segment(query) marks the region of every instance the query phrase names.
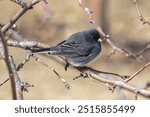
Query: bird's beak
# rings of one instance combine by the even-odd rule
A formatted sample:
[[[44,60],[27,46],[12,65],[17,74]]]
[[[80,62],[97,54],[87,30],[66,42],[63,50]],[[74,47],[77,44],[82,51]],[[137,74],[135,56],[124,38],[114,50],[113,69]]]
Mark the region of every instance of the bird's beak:
[[[100,42],[104,41],[100,38],[99,40],[98,38],[98,42],[102,43]]]

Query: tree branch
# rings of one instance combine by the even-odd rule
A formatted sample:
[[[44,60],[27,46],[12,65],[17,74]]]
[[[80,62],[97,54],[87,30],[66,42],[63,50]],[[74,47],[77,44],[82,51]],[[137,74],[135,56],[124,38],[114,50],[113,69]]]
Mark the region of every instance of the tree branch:
[[[140,21],[143,25],[146,24],[150,25],[150,22],[144,18],[138,4],[138,0],[134,0],[134,4],[136,8],[138,15]]]
[[[141,68],[137,71],[131,76],[125,81],[128,82],[131,80],[140,73],[145,69],[150,66],[150,62],[149,62],[146,64]]]
[[[13,76],[15,80],[16,88],[17,101],[18,100],[23,100],[23,90],[22,86],[23,86],[21,81],[16,70],[16,67],[12,56],[9,57],[9,58],[12,70],[13,70]]]
[[[63,83],[67,89],[70,89],[70,86],[64,78],[57,72],[54,68],[47,64],[34,54],[33,53],[32,57],[41,64],[46,67],[52,70]]]
[[[118,86],[127,90],[136,94],[139,94],[145,97],[150,98],[150,92],[143,89],[138,88],[134,86],[130,85],[123,81],[113,79],[113,80],[108,78],[107,75],[102,73],[98,71],[93,69],[94,68],[84,67],[79,69],[85,76],[86,76],[97,81],[101,83],[110,84],[108,85]]]
[[[12,97],[15,101],[17,99],[17,95],[16,86],[15,79],[12,67],[11,66],[10,56],[8,54],[8,50],[6,41],[4,35],[0,29],[0,36],[2,43],[4,50],[3,48],[4,52],[5,59],[4,59],[6,64],[9,75],[10,80],[11,84]]]
[[[110,38],[110,36],[106,34],[98,24],[96,24],[96,20],[95,22],[94,18],[92,14],[95,13],[91,10],[85,5],[84,6],[83,0],[78,0],[79,5],[81,6],[88,15],[89,19],[89,23],[93,24],[96,29],[97,27],[97,29],[99,32],[101,36],[101,38],[102,40],[107,42],[112,48],[113,50],[111,54],[109,56],[113,55],[114,54],[116,53],[114,52],[118,52],[122,54],[127,57],[140,61],[143,61],[144,60],[142,56],[139,57],[134,55],[134,54],[124,49],[122,49],[118,47],[114,44]]]
[[[22,41],[18,42],[20,41],[11,40],[7,40],[8,47],[9,46],[14,47],[18,47],[23,49],[30,50],[34,48],[45,48],[49,47],[49,46],[43,43],[38,42],[34,41],[28,41],[26,40]]]
[[[25,5],[21,10],[17,12],[15,16],[4,26],[2,28],[2,32],[5,33],[9,30],[8,29],[12,27],[13,25],[14,24],[15,24],[18,19],[22,16],[29,10],[33,8],[33,6],[42,1],[44,0],[33,0],[28,6],[26,2],[26,5],[24,2]],[[15,0],[13,0],[13,1],[14,1]]]
[[[0,36],[4,50],[5,62],[8,70],[10,81],[11,79],[11,84],[12,96],[14,100],[19,99],[23,99],[22,89],[23,90],[25,90],[25,88],[23,84],[22,84],[16,71],[15,63],[14,62],[12,56],[9,56],[7,45],[7,43],[5,37],[5,33],[15,24],[18,19],[20,19],[20,17],[24,15],[28,10],[32,9],[34,5],[35,5],[41,1],[45,1],[46,4],[46,0],[33,0],[29,5],[22,0],[9,0],[16,3],[20,5],[21,7],[22,5],[22,9],[18,12],[16,14],[6,25],[0,25]]]
[[[87,76],[101,83],[108,84],[110,85],[108,86],[118,86],[122,88],[130,91],[136,94],[138,93],[143,96],[146,97],[150,98],[150,92],[147,91],[143,89],[140,89],[134,86],[130,85],[125,82],[129,77],[128,75],[122,75],[114,73],[99,71],[92,68],[86,67],[82,67],[84,68],[74,68],[80,71],[83,75],[81,76]],[[42,43],[38,44],[38,42],[34,42],[34,45],[33,43],[32,45],[33,41],[29,41],[24,43],[24,40],[23,42],[19,42],[12,40],[14,41],[7,40],[7,44],[10,46],[16,47],[14,46],[24,49],[34,49],[34,47],[37,48],[43,48],[47,47],[47,45]],[[112,76],[116,76],[121,78],[123,80],[117,80]]]
[[[0,85],[1,86],[6,83],[6,82],[10,80],[10,78],[7,78],[7,79],[1,82]]]

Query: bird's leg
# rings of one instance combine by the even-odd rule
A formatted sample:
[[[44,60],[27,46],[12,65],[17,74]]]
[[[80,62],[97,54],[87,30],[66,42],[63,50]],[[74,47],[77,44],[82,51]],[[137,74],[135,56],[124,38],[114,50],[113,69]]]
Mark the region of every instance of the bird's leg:
[[[81,74],[80,75],[73,78],[73,80],[75,80],[82,77]]]
[[[66,61],[65,70],[66,71],[67,71],[67,67],[68,68],[70,64]]]
[[[74,78],[72,79],[75,80],[82,77],[85,78],[89,77],[85,74],[81,72],[79,76],[77,76]]]
[[[65,67],[64,66],[65,71],[67,71],[67,67],[68,68],[70,64],[68,62],[63,56],[58,56],[66,62]]]

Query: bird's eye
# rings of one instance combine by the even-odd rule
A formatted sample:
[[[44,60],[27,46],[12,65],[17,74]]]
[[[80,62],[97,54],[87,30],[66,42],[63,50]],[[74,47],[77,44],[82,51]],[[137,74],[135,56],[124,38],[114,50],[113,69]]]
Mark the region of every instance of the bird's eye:
[[[50,55],[50,52],[47,53]]]

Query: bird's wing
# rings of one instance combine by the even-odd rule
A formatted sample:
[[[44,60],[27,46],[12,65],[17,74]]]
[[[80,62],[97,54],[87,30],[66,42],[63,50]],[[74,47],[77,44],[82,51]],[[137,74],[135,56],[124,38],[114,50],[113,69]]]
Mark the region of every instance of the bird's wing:
[[[66,42],[66,40],[65,40],[61,42],[56,45],[57,46],[62,44]]]
[[[61,52],[62,54],[69,57],[82,56],[88,56],[89,55],[89,51],[91,51],[91,47],[90,49],[88,45],[87,47],[86,41],[85,43],[69,42],[70,43],[65,42],[65,43],[60,44]]]

